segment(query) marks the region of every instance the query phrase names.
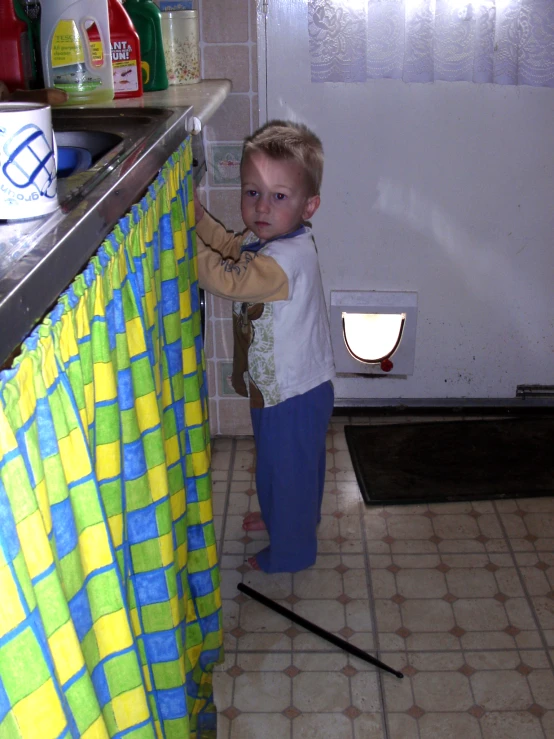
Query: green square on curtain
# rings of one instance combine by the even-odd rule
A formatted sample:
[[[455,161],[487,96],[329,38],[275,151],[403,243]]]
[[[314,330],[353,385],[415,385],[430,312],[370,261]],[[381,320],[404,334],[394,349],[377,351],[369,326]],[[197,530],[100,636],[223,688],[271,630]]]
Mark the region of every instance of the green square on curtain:
[[[97,720],[100,714],[100,709],[97,703],[94,699],[95,697],[90,685],[87,681],[80,679],[68,688],[66,693],[69,704],[72,708],[77,707],[80,709],[73,711],[79,732],[82,734]]]
[[[131,546],[131,554],[135,573],[147,572],[152,569],[156,569],[162,567],[162,558],[158,538],[145,541]]]
[[[131,443],[138,440],[140,437],[140,431],[134,408],[130,409],[120,410],[121,438],[123,443]]]
[[[81,647],[88,669],[92,670],[97,666],[100,661],[100,655],[94,630],[91,628],[84,636],[81,640]]]
[[[127,480],[125,484],[125,488],[126,506],[128,511],[138,510],[147,506],[150,501],[150,491],[147,478],[141,477],[134,480]]]
[[[144,623],[148,625],[149,629],[154,628],[157,630],[169,630],[173,628],[175,624],[174,624],[171,612],[166,608],[164,604],[153,603],[142,607],[141,612]],[[167,665],[175,665],[175,669],[178,670],[178,662],[168,662]],[[162,687],[169,687],[167,686],[159,686]]]
[[[97,486],[92,479],[83,483],[78,486],[78,494],[73,496],[72,505],[78,533],[88,526],[102,522],[104,518],[100,503],[98,496]]]
[[[84,579],[79,550],[75,548],[59,560],[59,569],[65,595],[67,600],[71,600],[82,587]]]
[[[45,659],[39,644],[31,628],[27,627],[10,641],[4,644],[0,650],[0,676],[9,701],[13,705],[31,694],[46,682],[49,678],[49,673]],[[33,664],[33,671],[28,671],[28,664]]]
[[[19,584],[21,594],[22,594],[25,602],[22,605],[30,610],[36,606],[36,596],[28,576],[27,566],[24,557],[23,552],[19,550],[19,552],[12,561],[14,572]]]
[[[121,487],[121,481],[118,479],[100,483],[100,490],[107,518],[109,518],[122,512]]]
[[[66,602],[60,596],[60,583],[56,578],[50,577],[45,577],[35,584],[35,590],[37,594],[37,598],[43,602],[49,603],[49,607],[45,609],[42,615],[42,620],[47,638],[69,620],[70,616]]]
[[[119,426],[120,420],[120,411],[116,400],[107,404],[97,405],[95,409],[95,417],[96,445],[110,444],[120,439],[120,430]]]
[[[91,613],[93,622],[108,614],[116,612],[120,609],[119,582],[116,570],[113,568],[107,571],[97,573],[87,581],[86,589],[91,607]]]
[[[128,653],[120,655],[115,659],[108,661],[104,667],[105,676],[110,690],[110,695],[114,697],[138,687],[142,684],[142,675],[140,669],[137,664],[136,656],[133,651]]]

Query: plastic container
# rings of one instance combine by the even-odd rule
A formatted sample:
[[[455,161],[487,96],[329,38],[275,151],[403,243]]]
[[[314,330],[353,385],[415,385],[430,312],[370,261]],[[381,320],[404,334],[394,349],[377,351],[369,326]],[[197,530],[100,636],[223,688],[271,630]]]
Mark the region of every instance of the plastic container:
[[[143,93],[140,46],[139,37],[129,16],[122,4],[122,0],[108,0],[108,6],[111,54],[113,74],[114,98],[126,98],[141,97]],[[88,33],[91,42],[99,41],[99,36],[95,25]]]
[[[168,83],[163,46],[161,23],[161,14],[159,9],[152,0],[126,0],[124,6],[138,34],[140,41],[143,91],[147,92],[168,89]]]
[[[0,78],[12,92],[16,89],[28,89],[34,86],[36,75],[36,68],[33,62],[33,41],[31,32],[30,21],[25,14],[17,0],[0,0],[0,47],[2,52],[0,59]]]
[[[201,81],[200,69],[198,12],[194,10],[162,12],[162,30],[164,50],[169,85],[195,84]]]
[[[44,82],[47,87],[58,87],[68,94],[67,104],[91,104],[108,102],[114,98],[113,77],[110,48],[109,24],[107,0],[49,0],[41,4],[41,44]]]

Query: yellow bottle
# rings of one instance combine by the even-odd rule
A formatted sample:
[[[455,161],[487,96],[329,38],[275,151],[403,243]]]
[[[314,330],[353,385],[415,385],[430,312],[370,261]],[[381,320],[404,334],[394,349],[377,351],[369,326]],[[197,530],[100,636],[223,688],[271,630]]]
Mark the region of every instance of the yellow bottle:
[[[69,95],[67,105],[81,105],[110,102],[114,96],[108,9],[107,0],[51,0],[42,3],[41,22],[41,46],[45,86],[63,89]]]

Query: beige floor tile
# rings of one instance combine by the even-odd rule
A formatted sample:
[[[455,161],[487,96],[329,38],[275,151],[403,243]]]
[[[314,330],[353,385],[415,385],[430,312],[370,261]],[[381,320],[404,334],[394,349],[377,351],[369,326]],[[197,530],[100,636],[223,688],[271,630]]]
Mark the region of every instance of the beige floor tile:
[[[506,711],[502,712],[492,712],[486,713],[480,721],[482,731],[483,739],[525,739],[544,739],[545,735],[542,728],[540,719],[527,712]]]
[[[389,735],[392,737],[402,737],[402,739],[420,739],[418,724],[416,720],[405,714],[392,712],[396,709],[392,708],[388,716]],[[364,737],[360,736],[359,739],[365,739]]]
[[[289,737],[291,729],[290,720],[281,714],[277,713],[264,713],[260,714],[244,713],[232,721],[231,730],[229,739],[275,739],[278,737]]]
[[[427,713],[419,719],[420,739],[481,739],[481,732],[479,722],[475,717],[463,712],[451,712],[449,713]]]
[[[292,723],[292,739],[351,739],[352,735],[352,730],[351,721],[348,717],[341,714],[329,714],[323,713],[319,715],[309,714],[299,715]]]
[[[272,712],[283,711],[291,705],[291,678],[281,672],[271,672],[256,671],[252,672],[245,672],[235,678],[233,706],[242,712]]]
[[[533,702],[527,678],[515,670],[487,670],[473,674],[470,679],[476,703],[487,711],[523,710],[528,708]]]
[[[381,707],[379,680],[376,671],[363,671],[351,677],[352,705],[364,713],[370,712],[371,713],[378,712]]]
[[[307,713],[330,712],[343,712],[350,704],[350,689],[348,677],[340,673],[324,671],[326,672],[302,672],[293,678],[292,703],[299,711]]]
[[[293,575],[293,591],[296,596],[303,599],[311,599],[315,598],[334,599],[339,597],[343,593],[342,579],[340,573],[333,570],[318,569],[314,568],[308,570],[302,571]]]
[[[459,672],[451,672],[442,671],[438,672],[422,672],[415,675],[412,679],[415,703],[419,707],[425,711],[435,712],[440,711],[456,712],[469,710],[474,703],[470,685],[467,677]]]
[[[546,709],[554,710],[554,676],[550,670],[535,670],[528,675],[528,682],[531,688],[534,702]]]

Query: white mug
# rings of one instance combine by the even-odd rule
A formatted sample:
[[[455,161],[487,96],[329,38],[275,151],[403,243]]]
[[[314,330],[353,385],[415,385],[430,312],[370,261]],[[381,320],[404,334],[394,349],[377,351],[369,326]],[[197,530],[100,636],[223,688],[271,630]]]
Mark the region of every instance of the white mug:
[[[15,103],[0,103],[0,219],[16,220],[40,217],[53,212],[58,208],[57,179],[57,149],[52,127],[51,109],[48,104]]]

